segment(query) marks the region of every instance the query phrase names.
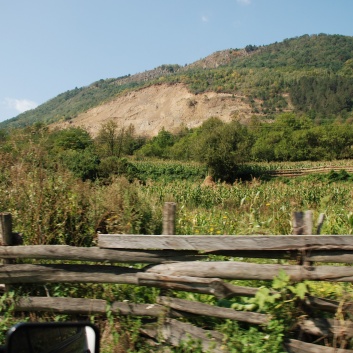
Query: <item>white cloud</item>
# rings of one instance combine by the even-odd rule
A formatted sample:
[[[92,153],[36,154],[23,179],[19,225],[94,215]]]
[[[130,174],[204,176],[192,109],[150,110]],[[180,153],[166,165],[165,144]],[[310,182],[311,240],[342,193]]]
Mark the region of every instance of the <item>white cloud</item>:
[[[204,15],[203,14],[201,18],[202,22],[208,22],[209,20],[208,16]]]
[[[38,105],[37,103],[28,99],[19,99],[9,98],[5,98],[5,104],[6,104],[8,108],[16,110],[18,113],[22,113],[28,110],[36,108]]]
[[[245,5],[250,5],[251,4],[251,0],[235,0],[239,3]]]

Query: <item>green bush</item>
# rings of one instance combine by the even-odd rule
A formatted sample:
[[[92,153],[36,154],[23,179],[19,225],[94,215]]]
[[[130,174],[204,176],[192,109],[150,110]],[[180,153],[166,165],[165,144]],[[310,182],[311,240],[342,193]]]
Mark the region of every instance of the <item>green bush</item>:
[[[60,153],[58,157],[62,164],[66,167],[73,173],[75,177],[79,178],[84,181],[85,180],[95,180],[98,174],[98,170],[100,161],[98,157],[92,149],[85,149],[83,150],[67,150]]]
[[[132,181],[138,177],[138,171],[136,167],[130,162],[125,158],[120,158],[116,156],[112,156],[103,158],[100,162],[98,169],[98,174],[100,178],[106,179],[112,176],[125,176],[128,180]]]

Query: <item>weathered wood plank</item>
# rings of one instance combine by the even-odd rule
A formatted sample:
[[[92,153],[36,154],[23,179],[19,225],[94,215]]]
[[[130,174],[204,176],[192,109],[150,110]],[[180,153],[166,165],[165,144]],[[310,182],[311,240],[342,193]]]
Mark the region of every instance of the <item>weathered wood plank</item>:
[[[12,264],[0,266],[0,281],[7,283],[92,283],[114,283],[137,284],[137,279],[136,274],[139,270],[126,267],[111,266],[87,265],[49,264],[42,265],[24,264]]]
[[[76,247],[64,245],[29,245],[25,246],[0,246],[0,258],[18,258],[60,260],[85,261],[100,262],[112,262],[135,263],[157,263],[181,261],[194,261],[207,257],[199,254],[195,251],[176,251],[172,250],[168,251],[156,251],[148,250],[144,251],[132,250],[126,251],[103,249],[96,247]]]
[[[307,296],[305,300],[305,304],[311,307],[311,308],[329,312],[336,313],[340,305],[342,311],[344,312],[353,314],[353,304],[352,302],[340,303],[337,301],[325,298],[320,298],[311,296]]]
[[[165,235],[175,235],[176,214],[176,203],[172,202],[165,202],[163,209],[163,227],[162,234]]]
[[[234,257],[284,259],[296,259],[298,256],[298,250],[255,250],[224,250],[208,251],[201,254],[197,251],[193,250],[146,250],[142,251],[136,250],[129,250],[107,249],[95,247],[82,248],[64,245],[28,245],[26,246],[0,246],[0,258],[7,259],[15,258],[22,259],[37,259],[60,260],[81,261],[102,262],[113,263],[117,262],[126,263],[148,263],[152,264],[183,261],[195,261],[205,259],[209,254]],[[306,256],[307,261],[338,263],[353,263],[353,251],[343,250],[332,250],[320,251],[312,250]]]
[[[160,341],[162,339],[164,343],[175,346],[179,346],[183,342],[187,342],[191,339],[195,342],[199,342],[204,352],[223,353],[227,352],[225,346],[223,346],[222,341],[224,339],[222,334],[216,331],[204,330],[188,323],[180,322],[174,319],[166,319],[163,324],[151,324],[145,325],[139,330],[144,334],[155,339]]]
[[[322,337],[333,337],[331,336],[349,338],[353,337],[353,323],[350,321],[344,321],[332,319],[318,318],[314,318],[312,319],[303,319],[298,322],[298,324],[302,331],[311,335]]]
[[[138,285],[144,277],[144,274],[156,274],[166,276],[178,276],[229,279],[271,280],[278,275],[280,270],[285,271],[293,281],[313,280],[353,282],[353,267],[333,266],[306,267],[297,265],[257,264],[236,262],[232,261],[220,262],[199,262],[194,262],[192,266],[187,262],[178,262],[169,264],[149,265],[145,271],[133,268],[125,267],[102,265],[80,265],[56,264],[50,265],[14,264],[4,265],[0,266],[0,283],[34,283],[59,282],[63,283],[67,282],[96,283],[121,283]],[[144,285],[148,285],[148,280],[152,278],[146,277],[146,281]]]
[[[226,308],[218,307],[198,302],[196,302],[180,299],[161,296],[157,299],[157,303],[171,308],[180,311],[182,311],[198,315],[210,316],[215,317],[234,320],[260,325],[264,325],[268,323],[269,319],[267,315],[258,313],[237,311],[230,308]]]
[[[178,263],[154,265],[147,269],[147,273],[158,273],[170,276],[181,276],[202,277],[206,278],[213,277],[224,279],[237,279],[260,280],[271,280],[278,275],[280,271],[285,271],[293,281],[314,280],[332,281],[353,282],[353,267],[333,266],[328,266],[308,267],[297,265],[263,264],[246,263],[231,261],[224,262],[195,262],[192,267],[187,263],[180,262]]]
[[[162,305],[156,304],[139,304],[124,302],[113,302],[111,304],[104,300],[98,299],[64,298],[52,297],[24,297],[16,300],[14,309],[17,311],[48,311],[57,313],[80,314],[106,314],[108,310],[115,314],[141,316],[159,317],[164,314],[166,309]]]
[[[13,241],[12,232],[12,217],[10,213],[0,213],[0,244],[3,245],[12,245]]]
[[[193,292],[214,295],[218,298],[229,298],[235,296],[254,296],[258,289],[242,286],[237,286],[223,282],[217,278],[204,278],[181,276],[166,276],[161,274],[147,273],[140,270],[125,267],[109,266],[69,265],[44,265],[18,264],[16,265],[0,266],[0,280],[4,278],[4,283],[51,283],[70,282],[93,283],[116,283],[138,285]]]
[[[14,245],[14,239],[12,235],[12,215],[9,213],[0,213],[0,244],[6,246]],[[3,283],[0,284],[1,291],[5,291],[6,292],[10,290],[10,286]],[[0,262],[2,264],[11,264],[13,261],[13,259],[9,258],[5,259],[2,259]]]
[[[293,235],[312,235],[312,228],[313,222],[312,224],[313,212],[310,210],[303,212],[294,212],[293,215],[292,219],[293,231],[292,230]]]
[[[138,284],[141,285],[151,286],[160,288],[192,292],[213,295],[219,299],[226,298],[230,298],[236,296],[255,296],[258,289],[244,286],[237,286],[224,282],[217,278],[202,278],[182,276],[168,276],[161,274],[147,273],[137,274],[138,278]]]
[[[353,350],[349,350],[330,347],[308,343],[292,339],[290,339],[286,345],[287,351],[290,353],[353,353]]]
[[[309,254],[306,254],[306,259],[310,261],[316,262],[333,263],[353,263],[353,251],[341,250],[333,250],[329,251],[312,251],[307,253]]]
[[[353,250],[353,237],[349,235],[335,236],[337,235],[304,235],[299,237],[291,235],[281,236],[246,236],[242,235],[230,236],[183,235],[175,236],[135,235],[105,234],[100,234],[98,238],[98,244],[100,248],[114,249],[133,249],[196,250],[214,251],[219,250],[259,250],[263,251],[276,250]]]

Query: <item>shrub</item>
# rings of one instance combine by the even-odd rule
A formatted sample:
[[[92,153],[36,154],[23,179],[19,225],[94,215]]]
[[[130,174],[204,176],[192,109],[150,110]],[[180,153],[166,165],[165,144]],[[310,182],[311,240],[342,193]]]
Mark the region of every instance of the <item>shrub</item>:
[[[112,176],[125,176],[128,180],[132,181],[138,177],[138,172],[136,167],[125,158],[121,158],[114,156],[110,156],[102,159],[98,168],[98,174],[100,178],[108,178]]]
[[[79,178],[84,181],[85,180],[95,180],[98,174],[98,167],[100,162],[98,157],[93,150],[89,149],[82,150],[68,150],[61,153],[59,157],[63,164],[65,166],[73,173],[75,177]]]

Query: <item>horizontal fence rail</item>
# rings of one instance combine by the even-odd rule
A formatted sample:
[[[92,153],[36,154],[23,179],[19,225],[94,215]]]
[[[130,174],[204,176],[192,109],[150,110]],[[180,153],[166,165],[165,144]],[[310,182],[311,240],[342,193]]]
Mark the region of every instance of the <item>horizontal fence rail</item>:
[[[155,323],[143,325],[140,332],[154,339],[163,338],[164,342],[176,345],[191,335],[195,339],[202,339],[202,346],[205,351],[224,352],[222,333],[200,328],[177,319],[204,316],[235,320],[253,325],[267,325],[271,317],[262,313],[246,312],[163,295],[166,290],[181,291],[211,295],[219,299],[230,298],[237,296],[254,297],[258,291],[257,287],[239,286],[229,282],[233,280],[272,281],[282,270],[295,282],[305,281],[353,282],[353,248],[353,235],[315,235],[305,234],[315,228],[305,222],[312,222],[310,213],[297,213],[292,230],[298,235],[226,235],[222,236],[208,235],[142,235],[98,234],[98,246],[85,248],[62,245],[15,245],[18,241],[13,236],[10,214],[0,214],[0,233],[1,237],[0,256],[3,260],[0,270],[0,283],[4,283],[6,291],[12,284],[81,283],[109,283],[160,288],[161,292],[155,303],[141,304],[126,302],[109,303],[105,300],[84,298],[16,297],[14,304],[15,310],[21,312],[49,311],[54,313],[95,314],[106,315],[108,306],[111,313],[119,315],[138,316],[157,319]],[[301,305],[309,310],[307,317],[297,323],[301,331],[317,337],[337,335],[353,338],[353,322],[345,320],[344,324],[345,330],[333,318],[309,317],[313,309],[333,315],[340,309],[353,314],[353,303],[342,303],[328,299],[307,295]],[[298,340],[289,340],[286,346],[287,352],[339,352],[331,348],[303,342],[303,351]],[[168,215],[171,224],[164,226],[164,233],[173,233],[175,217]],[[251,263],[250,258],[270,259],[265,263]],[[28,259],[37,261],[32,263],[20,263]],[[165,211],[176,209],[169,204]],[[216,255],[223,256],[221,261]]]
[[[348,173],[353,173],[353,167],[349,167],[345,166],[346,167],[334,166],[328,166],[326,167],[307,168],[293,169],[285,169],[269,171],[267,173],[271,175],[271,176],[275,176],[292,177],[304,175],[319,174],[326,174],[332,171],[337,172],[345,170]]]
[[[98,241],[99,248],[118,249],[145,249],[174,250],[189,250],[206,251],[229,250],[240,251],[238,250],[253,251],[296,250],[300,251],[307,250],[353,250],[353,237],[349,235],[344,236],[332,235],[304,235],[299,237],[291,235],[250,236],[238,235],[225,235],[221,236],[213,235],[181,235],[175,236],[137,235],[103,234],[99,234]]]

